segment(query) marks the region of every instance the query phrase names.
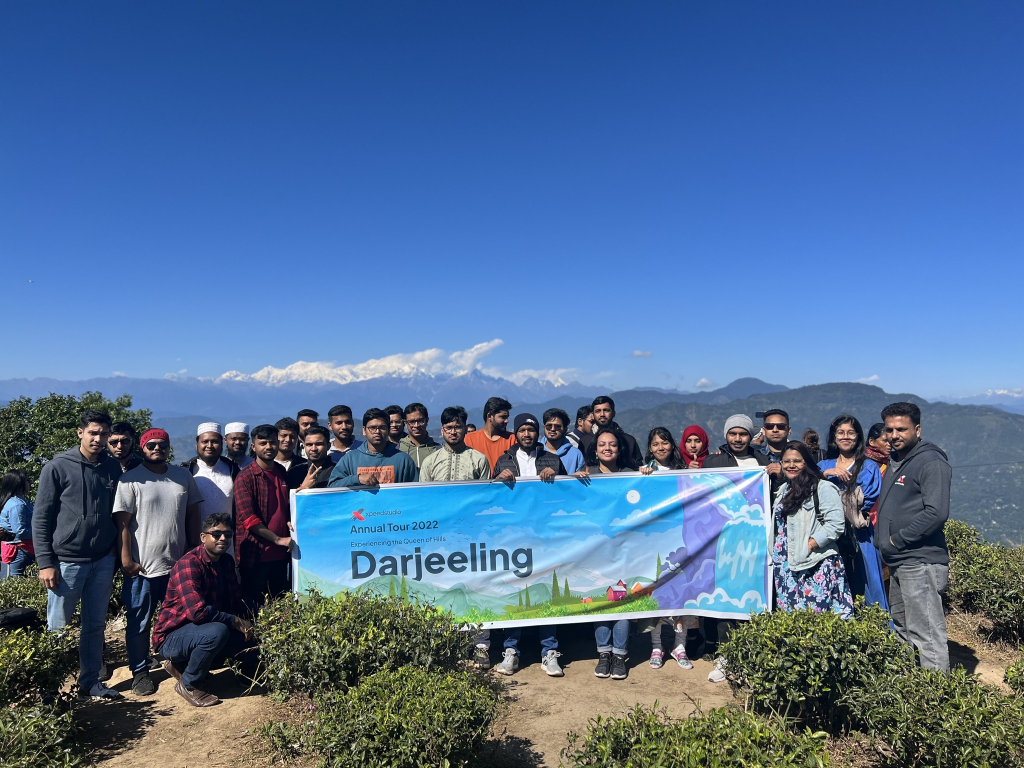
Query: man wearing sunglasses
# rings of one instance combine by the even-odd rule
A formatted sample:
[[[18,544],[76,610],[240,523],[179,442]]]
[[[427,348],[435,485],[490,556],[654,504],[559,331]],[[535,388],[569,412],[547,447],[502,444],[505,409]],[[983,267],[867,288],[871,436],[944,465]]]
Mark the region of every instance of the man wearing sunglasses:
[[[773,509],[777,493],[786,480],[782,472],[781,459],[786,445],[790,439],[791,428],[788,413],[781,409],[769,409],[763,413],[763,424],[764,444],[759,448],[760,452],[770,460],[766,468],[771,483],[770,492]]]
[[[135,428],[127,421],[114,422],[111,428],[111,432],[107,445],[107,449],[111,456],[117,460],[123,472],[127,472],[142,464],[142,460],[135,451],[135,445],[137,434]]]
[[[215,512],[202,522],[201,544],[184,555],[172,568],[162,608],[153,630],[153,647],[165,660],[164,669],[176,679],[175,691],[190,704],[197,707],[208,707],[219,703],[219,698],[205,691],[205,679],[211,669],[229,657],[245,662],[244,650],[253,640],[253,624],[239,615],[243,607],[233,559],[227,552],[233,533],[231,514]]]
[[[171,568],[189,550],[199,544],[199,507],[203,499],[195,480],[187,468],[167,464],[170,448],[169,434],[161,429],[149,429],[140,437],[143,464],[123,474],[118,485],[113,509],[120,537],[120,560],[124,575],[122,597],[126,613],[126,646],[129,668],[133,676],[132,692],[137,695],[152,695],[157,688],[149,675],[149,638],[152,618],[157,604],[164,600]]]

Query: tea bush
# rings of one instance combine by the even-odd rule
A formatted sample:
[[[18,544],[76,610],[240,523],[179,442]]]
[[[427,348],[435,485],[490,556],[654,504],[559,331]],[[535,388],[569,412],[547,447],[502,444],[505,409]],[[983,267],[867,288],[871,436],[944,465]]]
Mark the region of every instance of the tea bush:
[[[79,729],[74,720],[72,713],[51,705],[39,705],[31,707],[0,707],[0,764],[6,768],[72,768],[81,764],[84,758],[84,751],[76,737]]]
[[[1024,637],[1024,549],[987,544],[974,528],[957,521],[949,521],[945,529],[950,552],[949,586],[946,597],[951,607],[970,613],[981,613],[991,621],[996,636],[1019,640]]]
[[[471,672],[430,671],[408,666],[396,669],[383,669],[344,692],[327,693],[317,699],[315,718],[303,727],[271,726],[269,733],[281,752],[292,754],[312,753],[320,757],[320,765],[330,768],[355,768],[368,765],[385,765],[391,768],[417,768],[421,766],[463,766],[472,759],[486,738],[498,708],[501,685],[487,677]]]
[[[297,602],[288,596],[272,601],[260,611],[255,630],[261,646],[261,668],[256,680],[278,693],[303,692],[311,695],[336,690],[343,691],[379,670],[409,665],[421,669],[455,670],[469,654],[472,646],[471,632],[460,631],[450,613],[433,607],[407,602],[397,597],[388,597],[356,592],[329,598],[312,592],[308,599]]]
[[[826,733],[792,732],[781,719],[728,708],[713,709],[707,712],[696,711],[686,720],[672,720],[655,704],[654,709],[638,705],[620,717],[590,719],[586,735],[569,733],[567,746],[562,752],[563,764],[571,767],[598,766],[605,768],[625,768],[634,766],[674,768],[724,768],[728,766],[772,766],[776,768],[821,768],[830,764],[824,749]]]
[[[875,679],[887,679],[905,674],[913,667],[913,660],[897,636],[890,631],[888,615],[876,606],[859,604],[855,618],[847,621],[832,613],[806,611],[760,613],[737,628],[719,651],[726,660],[726,673],[730,682],[746,694],[755,711],[776,712],[806,724],[832,729],[846,722],[849,713],[837,704],[847,691],[864,686]]]
[[[6,706],[43,691],[57,692],[65,680],[78,666],[75,637],[70,633],[45,633],[22,629],[12,631],[0,630],[0,706]]]
[[[1004,676],[1004,680],[1016,694],[1024,694],[1024,653],[1020,653],[1016,659],[1005,671]]]
[[[957,766],[961,768],[992,768],[1024,765],[1024,703],[1020,698],[1003,696],[996,688],[979,683],[978,678],[957,667],[950,674],[916,668],[909,673],[889,679],[877,678],[870,687],[849,692],[845,703],[855,712],[857,725],[885,742],[889,749],[884,765],[893,766]]]

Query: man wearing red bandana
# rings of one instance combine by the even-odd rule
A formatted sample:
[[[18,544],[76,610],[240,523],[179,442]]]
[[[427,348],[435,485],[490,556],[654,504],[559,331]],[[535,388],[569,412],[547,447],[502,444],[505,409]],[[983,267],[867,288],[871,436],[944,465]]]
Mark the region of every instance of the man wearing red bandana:
[[[203,499],[194,479],[187,468],[167,464],[171,443],[168,433],[161,429],[149,429],[139,439],[143,463],[122,475],[118,485],[113,509],[119,532],[119,556],[124,575],[122,598],[126,612],[126,646],[130,671],[133,675],[132,692],[138,695],[150,695],[157,689],[149,674],[150,661],[148,654],[153,613],[157,605],[164,600],[171,568],[186,552],[198,546],[200,529],[199,506]]]

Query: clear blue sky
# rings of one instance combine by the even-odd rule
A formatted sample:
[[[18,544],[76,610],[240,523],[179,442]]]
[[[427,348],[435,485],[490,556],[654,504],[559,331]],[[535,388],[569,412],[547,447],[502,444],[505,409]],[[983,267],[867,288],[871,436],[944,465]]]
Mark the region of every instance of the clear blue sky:
[[[1024,315],[1019,311],[1024,231],[1024,5],[1019,2],[587,2],[450,3],[5,3],[0,6],[0,247],[6,332],[0,377],[160,376],[176,370],[204,376],[307,360],[346,363],[435,347],[456,351],[498,337],[506,343],[482,362],[503,370],[570,368],[584,382],[691,387],[702,377],[722,383],[746,374],[789,385],[873,377],[888,390],[950,395],[1024,385]]]

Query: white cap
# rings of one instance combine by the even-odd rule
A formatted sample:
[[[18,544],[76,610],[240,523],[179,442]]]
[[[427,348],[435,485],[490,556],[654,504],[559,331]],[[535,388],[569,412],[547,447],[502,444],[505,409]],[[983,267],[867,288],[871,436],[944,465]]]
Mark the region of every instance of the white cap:
[[[215,422],[205,422],[198,425],[196,433],[197,437],[208,432],[212,432],[221,435],[222,433],[220,424]]]
[[[224,434],[226,435],[234,433],[242,433],[249,434],[249,428],[247,424],[243,422],[231,422],[226,425],[224,429]]]

